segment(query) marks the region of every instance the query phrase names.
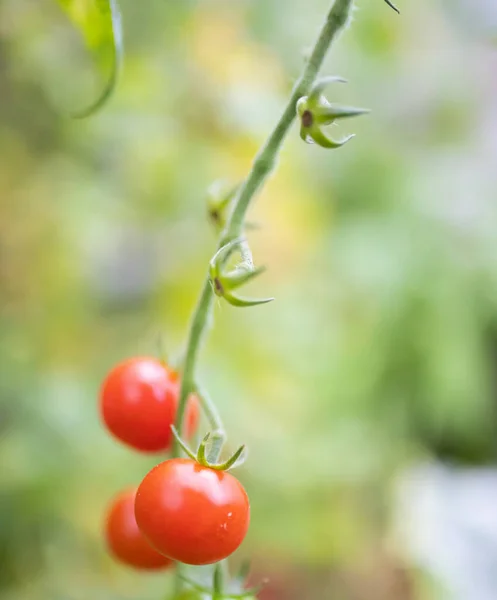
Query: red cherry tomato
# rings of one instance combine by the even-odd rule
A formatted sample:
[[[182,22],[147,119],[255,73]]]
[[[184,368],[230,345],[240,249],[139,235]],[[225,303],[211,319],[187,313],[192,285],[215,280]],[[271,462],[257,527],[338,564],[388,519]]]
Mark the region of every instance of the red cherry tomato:
[[[241,483],[229,473],[206,468],[190,459],[170,459],[156,466],[148,473],[138,488],[135,504],[135,515],[139,528],[148,540],[158,551],[174,560],[193,565],[209,564],[222,560],[234,552],[242,542],[247,532],[250,518],[250,510],[248,497]]]
[[[105,528],[105,535],[108,547],[112,555],[121,562],[137,569],[145,569],[152,570],[165,568],[173,564],[170,559],[162,555],[150,546],[137,526],[134,511],[136,488],[119,493],[113,500],[108,510]]]
[[[172,444],[173,438],[170,426],[175,423],[179,394],[179,386],[178,375],[157,359],[148,357],[138,357],[126,360],[115,366],[107,376],[101,388],[100,407],[102,418],[109,431],[117,438],[131,447],[144,452],[156,452],[168,450]],[[193,395],[188,401],[186,416],[186,436],[191,437],[198,426],[199,416],[198,400]]]

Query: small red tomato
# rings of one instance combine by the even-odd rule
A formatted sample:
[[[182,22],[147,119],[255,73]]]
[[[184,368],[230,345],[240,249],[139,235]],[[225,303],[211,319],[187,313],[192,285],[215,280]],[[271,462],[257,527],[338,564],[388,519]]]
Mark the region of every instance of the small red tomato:
[[[174,560],[193,565],[202,565],[217,562],[232,554],[242,542],[247,532],[250,518],[250,509],[248,497],[241,483],[229,473],[215,470],[202,466],[193,460],[176,458],[165,461],[153,468],[146,476],[138,488],[135,504],[135,515],[139,528],[148,540],[158,551]]]
[[[173,438],[170,426],[175,423],[179,394],[179,383],[177,374],[169,369],[159,360],[149,357],[138,357],[123,361],[114,367],[103,382],[100,395],[100,408],[103,421],[111,433],[117,438],[131,447],[144,452],[156,452],[168,450],[172,444]],[[193,395],[188,401],[186,416],[186,436],[191,437],[198,426],[199,416],[198,400]]]
[[[147,542],[137,525],[134,512],[136,488],[122,492],[114,498],[108,510],[105,528],[105,534],[107,545],[112,555],[121,562],[134,568],[152,570],[165,568],[173,564],[171,560],[158,552]]]

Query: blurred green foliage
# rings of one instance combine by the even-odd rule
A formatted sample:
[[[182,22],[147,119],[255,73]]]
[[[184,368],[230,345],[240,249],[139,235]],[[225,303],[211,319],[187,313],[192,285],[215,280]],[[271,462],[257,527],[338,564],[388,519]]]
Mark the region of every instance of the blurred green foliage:
[[[122,23],[119,5],[116,0],[58,0],[61,7],[67,14],[79,31],[90,51],[94,54],[97,67],[103,71],[106,81],[103,90],[90,105],[71,114],[76,118],[86,118],[94,114],[105,105],[115,89],[122,66],[124,56]]]
[[[351,84],[333,91],[336,101],[371,107],[373,115],[349,124],[359,136],[339,152],[303,145],[296,130],[286,145],[278,169],[249,216],[263,227],[250,234],[256,260],[270,271],[254,284],[255,294],[275,295],[276,303],[243,312],[219,302],[201,366],[202,374],[226,421],[232,445],[247,442],[251,456],[239,474],[251,496],[253,509],[250,533],[239,555],[254,557],[255,572],[272,578],[266,599],[394,600],[431,597],[433,587],[403,564],[387,543],[392,477],[408,465],[432,455],[462,464],[494,464],[496,456],[497,252],[495,52],[487,26],[497,11],[489,4],[485,29],[467,28],[463,3],[403,2],[401,19],[377,1],[362,0],[350,31],[336,45],[325,72],[345,76]],[[0,597],[4,600],[159,600],[168,592],[169,577],[136,575],[113,563],[102,544],[101,521],[107,501],[119,488],[138,482],[155,460],[135,455],[108,438],[98,421],[97,400],[100,381],[114,362],[129,355],[157,352],[160,336],[173,356],[180,354],[189,317],[216,239],[206,220],[206,188],[219,176],[235,183],[249,170],[251,159],[278,116],[329,0],[154,0],[122,3],[127,51],[124,75],[110,104],[93,119],[72,122],[63,115],[93,99],[102,84],[81,38],[54,1],[0,0]]]

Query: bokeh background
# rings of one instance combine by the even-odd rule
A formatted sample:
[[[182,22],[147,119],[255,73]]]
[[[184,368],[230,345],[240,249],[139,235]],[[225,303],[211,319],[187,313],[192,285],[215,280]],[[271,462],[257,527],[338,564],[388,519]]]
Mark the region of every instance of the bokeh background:
[[[234,560],[252,556],[254,579],[271,578],[261,600],[489,600],[497,598],[497,201],[497,4],[492,0],[398,0],[401,18],[379,0],[360,0],[353,25],[335,47],[323,72],[347,77],[350,85],[330,89],[330,99],[373,109],[371,116],[340,124],[340,130],[359,134],[344,149],[331,152],[302,143],[295,127],[284,148],[277,173],[254,205],[249,218],[261,226],[249,234],[256,261],[268,265],[268,273],[253,285],[254,293],[277,296],[273,304],[243,311],[219,302],[200,370],[225,419],[232,444],[247,442],[251,456],[238,474],[249,491],[253,508],[250,534]],[[123,76],[109,105],[91,120],[73,121],[66,114],[90,102],[102,84],[80,37],[54,0],[0,0],[0,599],[7,600],[163,600],[171,584],[169,575],[135,575],[107,556],[100,531],[109,498],[123,487],[138,483],[155,459],[136,455],[109,439],[98,420],[97,401],[100,382],[113,363],[131,355],[157,353],[160,338],[171,356],[180,355],[188,322],[216,237],[206,219],[206,190],[213,180],[239,181],[278,116],[328,6],[328,0],[122,0],[127,55]]]

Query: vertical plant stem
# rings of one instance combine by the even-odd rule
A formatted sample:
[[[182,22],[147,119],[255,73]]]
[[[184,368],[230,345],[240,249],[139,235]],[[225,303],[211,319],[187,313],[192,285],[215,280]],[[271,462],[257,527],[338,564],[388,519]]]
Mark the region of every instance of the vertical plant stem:
[[[219,248],[243,233],[244,219],[251,201],[263,185],[274,168],[283,143],[296,117],[296,103],[303,96],[308,94],[322,66],[324,60],[339,32],[348,24],[354,0],[335,0],[322,27],[306,65],[295,85],[285,108],[274,129],[257,155],[249,173],[233,200],[233,209],[219,243]],[[204,282],[201,294],[193,314],[188,337],[176,423],[176,428],[181,434],[184,420],[187,398],[194,388],[196,364],[201,344],[212,313],[214,294],[208,275]],[[173,454],[178,457],[181,449],[175,440]]]
[[[296,117],[296,104],[301,97],[307,95],[316,79],[329,49],[339,33],[348,23],[352,10],[353,0],[335,0],[321,29],[305,68],[295,84],[287,104],[274,129],[256,156],[248,176],[238,190],[233,202],[233,207],[225,229],[220,238],[218,248],[220,248],[243,233],[245,216],[252,199],[262,187],[274,168],[281,148]],[[214,300],[214,293],[207,273],[201,293],[192,317],[187,342],[176,422],[178,432],[182,433],[188,395],[194,390],[196,376],[195,371],[200,348],[212,315]],[[179,595],[182,588],[181,572],[183,566],[178,563],[174,594]],[[180,456],[180,447],[175,439],[173,456]]]
[[[196,394],[200,400],[205,414],[206,414],[208,420],[211,428],[219,433],[225,433],[221,416],[214,402],[206,390],[197,384],[195,386]]]
[[[188,337],[186,353],[182,375],[179,401],[176,421],[175,425],[181,436],[182,431],[187,399],[189,394],[194,391],[195,383],[195,369],[198,355],[204,335],[211,317],[214,298],[214,294],[208,275],[204,282],[201,294],[193,314]],[[178,443],[175,439],[173,450],[173,456],[179,456],[180,452],[180,448]]]
[[[251,201],[263,185],[275,166],[282,145],[296,116],[296,104],[301,97],[308,94],[319,72],[330,47],[340,30],[344,28],[349,19],[353,0],[336,0],[330,11],[312,51],[305,68],[294,87],[286,107],[273,131],[257,155],[248,176],[245,180],[234,199],[234,206],[223,237],[221,246],[242,234],[245,216]]]

